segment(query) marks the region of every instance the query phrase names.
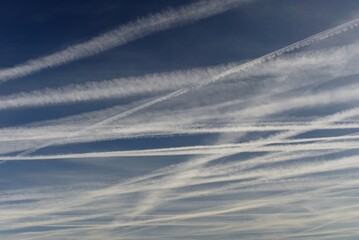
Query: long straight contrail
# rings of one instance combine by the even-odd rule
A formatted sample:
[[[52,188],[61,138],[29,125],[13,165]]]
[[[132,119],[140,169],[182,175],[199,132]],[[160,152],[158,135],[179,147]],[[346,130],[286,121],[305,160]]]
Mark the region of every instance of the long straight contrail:
[[[283,141],[262,141],[245,143],[231,144],[207,145],[167,148],[162,148],[146,150],[134,150],[124,151],[102,152],[83,153],[75,154],[49,155],[26,156],[8,157],[0,157],[0,160],[33,160],[60,159],[83,158],[115,157],[152,156],[166,156],[189,155],[227,154],[232,154],[240,152],[274,152],[278,151],[283,152],[304,151],[325,150],[330,150],[337,149],[341,150],[354,149],[359,149],[358,136],[343,136],[337,137],[299,139]],[[323,143],[309,143],[312,141],[324,141],[332,141],[333,142]],[[267,145],[269,144],[277,144],[275,145]],[[355,140],[353,141],[346,141],[348,140]],[[258,146],[262,146],[259,149]]]
[[[236,114],[255,116],[260,116],[267,115],[290,109],[294,109],[300,107],[313,105],[313,103],[318,104],[326,104],[332,100],[336,101],[336,103],[343,103],[359,99],[359,90],[357,84],[348,85],[350,91],[344,91],[348,88],[339,88],[334,91],[332,90],[323,92],[320,94],[312,96],[303,96],[296,98],[290,99],[285,102],[281,100],[275,101],[269,104],[263,104],[262,106],[245,109]],[[76,131],[72,133],[64,133],[62,138],[55,139],[44,144],[30,149],[19,154],[19,156],[25,156],[36,151],[37,150],[49,146],[59,144],[65,144],[79,140],[78,136],[85,135],[91,130],[94,130],[100,128],[120,119],[122,119],[132,114],[151,106],[169,99],[183,94],[191,90],[187,88],[185,89],[181,89],[168,95],[158,98],[112,117],[85,128],[80,128]],[[99,140],[105,132],[102,132],[86,139],[94,141],[98,136]],[[114,136],[120,137],[119,133],[115,133]],[[295,129],[300,130],[300,126]],[[107,137],[112,138],[108,134]],[[86,141],[85,137],[82,141]]]
[[[207,148],[202,154],[217,154],[213,156],[200,158],[193,162],[185,163],[182,167],[180,173],[174,176],[168,184],[174,186],[178,185],[178,180],[183,174],[183,170],[192,170],[196,167],[201,167],[206,163],[244,151],[255,152],[261,152],[265,147],[267,151],[275,151],[284,152],[283,147],[288,151],[325,150],[333,150],[333,144],[329,144],[326,146],[321,145],[321,149],[313,145],[309,148],[303,145],[298,148],[299,145],[293,146],[289,145],[283,146],[277,149],[273,149],[277,146],[264,146],[269,141],[273,141],[285,139],[296,136],[299,134],[307,132],[315,129],[319,126],[325,125],[327,125],[351,117],[359,115],[359,108],[352,108],[352,109],[333,114],[316,120],[311,122],[309,127],[305,130],[299,130],[299,129],[287,132],[277,134],[268,138],[264,141],[260,140],[250,143],[245,148],[241,147],[235,150],[225,149],[223,152],[222,150],[209,152]],[[140,215],[155,207],[161,199],[161,194],[158,192],[154,192],[147,197],[135,211],[134,216]],[[342,150],[347,149],[358,149],[357,144],[359,143],[356,142],[350,143],[344,147],[346,143],[334,144]],[[190,180],[195,175],[192,173],[190,174],[186,173],[186,177],[179,182],[190,182]],[[186,152],[191,155],[196,154],[194,150],[190,153]]]
[[[21,77],[46,69],[69,63],[76,60],[98,54],[119,46],[127,44],[127,43],[154,33],[187,23],[205,18],[222,13],[236,7],[241,4],[252,1],[253,0],[212,0],[210,1],[203,1],[173,9],[166,10],[149,16],[140,18],[135,21],[122,25],[111,31],[95,37],[88,41],[65,48],[65,49],[40,58],[30,60],[22,64],[17,65],[13,67],[0,70],[0,83],[13,79]]]
[[[359,18],[355,19],[328,30],[324,31],[280,49],[248,62],[237,66],[230,69],[219,74],[200,84],[180,89],[146,103],[124,112],[116,115],[93,125],[88,128],[93,129],[99,126],[102,126],[117,120],[124,118],[137,112],[164,101],[176,97],[178,97],[190,91],[199,89],[213,83],[223,79],[234,73],[245,71],[250,68],[257,65],[273,59],[278,57],[284,54],[301,48],[317,42],[342,33],[355,28],[359,26]],[[34,148],[28,150],[19,154],[18,156],[25,156],[32,153],[37,150],[54,144],[51,141],[50,143]],[[76,136],[83,133],[87,131],[87,129],[75,133]]]
[[[19,151],[25,151],[36,146],[42,146],[49,143],[52,145],[56,145],[93,142],[111,140],[145,138],[153,138],[186,135],[228,133],[265,132],[274,131],[286,131],[303,130],[307,129],[310,125],[299,123],[292,123],[288,125],[242,126],[220,127],[216,126],[212,129],[209,125],[205,128],[195,128],[191,127],[187,128],[173,126],[169,126],[161,128],[151,127],[146,128],[126,127],[109,127],[101,128],[74,136],[71,130],[64,131],[59,128],[40,128],[39,131],[30,129],[22,128],[16,130],[4,131],[0,131],[0,154],[6,154]],[[355,129],[359,129],[359,124],[339,124],[337,123],[332,125],[325,125],[317,126],[316,130],[326,130]],[[20,134],[26,132],[26,137]],[[51,132],[51,136],[49,136],[48,132]],[[71,134],[72,138],[68,138]]]
[[[347,31],[351,29],[357,28],[359,25],[359,18],[355,18],[357,19],[352,20],[333,28],[326,30],[302,40],[280,49],[253,60],[230,69],[218,75],[204,83],[201,84],[194,87],[196,89],[217,81],[222,79],[232,74],[247,70],[247,69],[259,64],[266,62],[270,60],[278,57],[286,53],[291,52],[310,45],[315,43],[340,34]]]
[[[53,105],[66,104],[115,98],[122,98],[145,94],[154,94],[167,91],[172,91],[195,84],[214,75],[222,72],[236,65],[233,63],[224,65],[196,68],[187,70],[175,71],[163,73],[154,73],[136,77],[117,78],[98,82],[88,82],[84,84],[71,84],[67,86],[55,89],[48,88],[29,92],[22,92],[8,96],[0,97],[0,110],[28,107],[50,106]]]
[[[234,132],[238,133],[243,132],[258,132],[281,131],[297,130],[300,129],[304,130],[310,125],[299,122],[290,122],[284,124],[272,123],[248,125],[244,124],[218,126],[218,124],[192,125],[185,126],[177,125],[159,126],[155,125],[151,125],[143,127],[123,126],[104,126],[106,127],[96,129],[96,134],[83,134],[83,136],[70,140],[65,143],[80,142],[84,142],[100,140],[123,139],[128,139],[146,137],[166,137],[174,135],[189,135],[215,133],[229,133]],[[24,128],[4,130],[0,130],[0,142],[7,142],[39,140],[49,141],[55,139],[66,139],[71,132],[71,130],[64,131],[62,126],[56,127]],[[357,129],[359,129],[359,123],[335,123],[337,124],[320,126],[316,129],[323,130]],[[75,129],[81,127],[77,125]],[[51,132],[51,137],[47,134]]]
[[[50,88],[28,92],[22,92],[2,97],[0,97],[0,110],[29,107],[38,107],[100,100],[116,98],[122,98],[145,94],[156,94],[166,91],[172,91],[182,88],[200,84],[210,78],[238,65],[240,63],[229,63],[229,64],[162,73],[154,73],[136,77],[118,78],[96,82],[88,82],[84,84],[72,84],[64,87],[52,89]],[[323,79],[334,78],[338,76],[342,76],[344,71],[347,75],[357,74],[359,70],[354,67],[348,69],[348,64],[358,61],[359,48],[359,44],[355,43],[345,47],[334,48],[318,51],[312,51],[302,54],[298,54],[291,58],[287,59],[280,59],[255,70],[233,76],[229,79],[237,78],[240,81],[253,77],[262,76],[269,74],[278,73],[284,70],[287,72],[291,71],[306,76],[307,71],[303,71],[303,67],[309,71],[315,68],[328,68],[328,71],[318,71],[317,82]],[[306,81],[292,81],[296,84],[289,84],[290,86],[297,85],[302,86],[309,83]]]
[[[82,129],[81,130],[70,135],[69,137],[75,137],[94,129],[108,124],[114,121],[121,119],[141,110],[145,108],[149,107],[158,103],[166,100],[169,98],[182,94],[184,90],[180,89],[168,95],[158,98],[129,110],[121,113],[112,117],[106,119],[93,125],[87,127]],[[20,153],[18,156],[25,156],[45,147],[50,146],[56,143],[56,141],[51,141],[45,144],[28,150]]]

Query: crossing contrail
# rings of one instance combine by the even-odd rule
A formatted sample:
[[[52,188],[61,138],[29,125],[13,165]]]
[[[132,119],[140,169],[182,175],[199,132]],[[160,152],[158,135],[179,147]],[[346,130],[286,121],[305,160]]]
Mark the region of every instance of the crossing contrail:
[[[223,79],[232,74],[244,71],[256,65],[260,64],[278,57],[284,54],[304,47],[317,42],[342,33],[355,28],[359,26],[359,18],[354,19],[338,26],[314,35],[285,47],[248,62],[237,66],[230,69],[219,74],[200,84],[180,89],[146,103],[145,103],[127,111],[118,114],[114,116],[93,125],[85,129],[73,134],[76,136],[81,134],[89,129],[93,129],[99,126],[105,125],[117,120],[124,118],[137,112],[164,101],[177,97],[181,96],[190,91],[196,90],[218,81]],[[34,148],[27,150],[17,155],[20,156],[25,156],[34,152],[42,148],[49,146],[54,143],[51,142],[44,145]]]

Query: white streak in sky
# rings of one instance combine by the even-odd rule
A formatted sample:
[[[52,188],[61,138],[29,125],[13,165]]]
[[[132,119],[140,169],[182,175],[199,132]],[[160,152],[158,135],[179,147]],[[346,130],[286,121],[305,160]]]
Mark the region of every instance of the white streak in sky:
[[[71,85],[56,89],[47,89],[34,91],[26,93],[23,92],[3,97],[0,97],[0,110],[26,107],[47,106],[80,102],[101,100],[115,98],[121,98],[143,94],[154,94],[165,91],[175,90],[181,88],[189,87],[192,85],[199,85],[206,82],[206,80],[227,70],[238,64],[233,63],[225,65],[212,67],[192,69],[185,71],[181,71],[157,74],[151,74],[143,76],[109,80],[98,82],[91,82],[83,84]],[[330,77],[341,76],[344,72],[347,74],[354,74],[358,72],[358,68],[352,68],[348,69],[348,63],[356,61],[359,51],[359,45],[356,43],[348,46],[320,51],[296,55],[289,59],[278,59],[270,64],[266,64],[260,68],[253,69],[253,71],[237,76],[240,80],[244,80],[253,77],[269,74],[278,74],[279,71],[297,71],[303,68],[310,69],[314,67],[319,68],[327,68],[323,74],[330,74]],[[297,84],[305,84],[298,80]],[[305,75],[304,71],[301,75]]]
[[[57,89],[47,89],[24,93],[24,92],[3,97],[0,97],[0,110],[27,107],[45,106],[80,102],[101,100],[115,98],[123,98],[143,94],[151,94],[174,90],[195,84],[214,75],[229,69],[233,64],[203,68],[198,68],[185,71],[178,71],[166,73],[143,75],[145,76],[115,79],[99,82],[90,82],[83,84],[71,85]]]
[[[233,154],[241,152],[274,152],[278,151],[282,152],[326,150],[334,150],[332,149],[340,150],[359,149],[359,143],[356,141],[352,142],[346,141],[344,142],[320,143],[314,143],[290,145],[282,144],[283,145],[266,146],[262,146],[258,149],[257,144],[234,144],[210,146],[201,146],[181,147],[145,150],[116,151],[110,152],[100,152],[72,154],[52,155],[23,156],[21,155],[13,157],[0,156],[0,160],[44,160],[67,159],[74,159],[79,158],[83,159],[94,158],[128,157],[151,156],[167,156],[190,155],[224,154]]]
[[[182,89],[181,89],[159,98],[158,98],[139,106],[129,110],[121,113],[90,126],[84,128],[76,132],[67,137],[75,137],[92,130],[102,126],[104,126],[114,121],[127,117],[127,116],[146,108],[168,99],[182,94],[184,90]],[[57,143],[56,141],[51,141],[39,146],[35,147],[21,153],[17,155],[20,156],[25,156],[34,152],[42,148],[53,145]]]
[[[359,88],[357,84],[353,84],[348,86],[335,89],[336,90],[322,91],[320,94],[296,97],[284,101],[280,99],[267,104],[260,105],[256,107],[252,107],[241,111],[225,115],[227,119],[230,115],[253,116],[267,116],[267,115],[295,109],[300,107],[317,106],[334,102],[338,103],[354,101],[359,99]],[[106,132],[100,130],[104,127],[112,122],[125,118],[129,115],[175,96],[183,94],[183,90],[181,89],[173,93],[146,103],[117,115],[92,125],[69,132],[64,131],[62,134],[57,135],[57,137],[50,141],[44,140],[46,142],[23,152],[18,156],[24,156],[34,152],[39,149],[49,146],[69,143],[73,143],[80,139],[79,142],[111,139],[121,139],[121,134],[126,138],[125,130],[122,132],[114,132],[106,136]],[[322,127],[319,120],[316,125],[319,129],[328,128],[325,123]],[[141,132],[143,135],[146,131],[152,133],[154,129],[150,127]],[[307,126],[298,126],[294,129],[298,130],[302,129],[305,130]],[[44,129],[44,136],[48,133],[50,129]],[[247,130],[243,125],[243,130],[247,131],[251,130],[251,125]],[[92,137],[87,135],[91,133]],[[127,138],[131,136],[127,134]],[[173,132],[176,133],[175,128]],[[139,138],[142,135],[138,135]],[[161,133],[156,134],[160,135]]]
[[[232,74],[247,70],[252,67],[263,63],[278,57],[284,54],[301,48],[317,42],[342,33],[359,26],[359,18],[353,20],[328,30],[324,31],[280,49],[253,60],[246,63],[230,69],[213,77],[206,81],[200,84],[195,85],[191,87],[183,88],[180,89],[146,103],[145,103],[134,108],[118,114],[100,122],[93,125],[88,128],[91,129],[95,129],[96,127],[105,125],[110,123],[116,120],[121,119],[164,101],[166,101],[175,97],[178,97],[191,91],[199,89],[206,86],[210,84],[224,79]],[[19,154],[20,156],[24,156],[44,147],[54,144],[51,142],[28,150]],[[75,133],[75,135],[79,135],[89,130],[87,128]]]
[[[163,137],[175,135],[189,135],[215,133],[257,132],[278,131],[303,130],[307,129],[309,125],[307,123],[299,122],[269,122],[265,123],[258,123],[253,125],[245,124],[229,124],[218,126],[220,124],[207,124],[169,125],[163,126],[155,124],[150,124],[138,127],[128,126],[119,126],[115,125],[105,126],[97,129],[92,132],[85,133],[78,137],[74,137],[73,141],[70,140],[67,142],[93,141],[99,140],[122,139],[149,137]],[[60,126],[29,128],[12,128],[0,130],[0,142],[37,140],[45,140],[66,138],[67,135],[81,127],[76,125],[72,126]],[[359,129],[359,123],[350,123],[342,122],[331,125],[326,125],[318,126],[317,130],[329,130],[352,129]],[[51,131],[51,135],[47,134]]]
[[[88,41],[64,48],[66,49],[36,59],[32,59],[22,64],[9,68],[0,70],[0,83],[13,79],[21,77],[46,69],[61,65],[83,58],[98,54],[151,34],[157,32],[187,23],[205,18],[225,12],[245,2],[249,2],[251,0],[212,0],[210,1],[202,1],[175,9],[166,10],[149,16],[140,18],[135,21],[122,25],[111,31],[95,37]]]

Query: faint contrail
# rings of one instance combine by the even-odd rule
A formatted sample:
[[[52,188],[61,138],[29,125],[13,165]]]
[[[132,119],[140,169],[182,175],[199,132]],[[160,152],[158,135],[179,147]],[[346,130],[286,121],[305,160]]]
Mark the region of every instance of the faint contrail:
[[[174,9],[165,10],[156,14],[152,14],[148,16],[140,18],[135,21],[122,25],[111,31],[95,37],[88,41],[64,48],[65,49],[40,58],[30,60],[22,64],[17,65],[13,67],[0,70],[0,83],[13,79],[21,77],[49,68],[55,67],[64,64],[86,57],[98,54],[151,34],[157,32],[161,31],[183,24],[198,20],[222,13],[238,6],[238,5],[253,0],[213,0],[209,1],[201,1]]]
[[[230,69],[218,75],[204,83],[198,85],[194,87],[196,89],[217,81],[220,80],[229,75],[243,71],[244,71],[258,64],[263,63],[274,58],[276,58],[286,53],[291,52],[323,40],[328,38],[334,36],[341,34],[351,29],[353,29],[359,26],[359,18],[355,18],[357,19],[352,20],[333,28],[326,30],[302,40],[280,49],[253,60]]]
[[[294,164],[294,166],[275,168],[266,168],[260,169],[256,168],[249,171],[237,171],[236,174],[225,174],[216,176],[216,175],[210,177],[200,176],[194,181],[192,181],[187,185],[182,185],[178,187],[186,187],[194,185],[203,184],[216,183],[242,180],[251,178],[254,181],[251,181],[229,185],[228,187],[220,187],[219,189],[221,192],[233,190],[235,185],[244,187],[245,186],[253,185],[262,183],[266,181],[278,180],[282,180],[291,177],[297,177],[302,175],[306,175],[311,173],[320,172],[330,171],[354,167],[354,164],[357,165],[356,156],[349,157],[344,157],[337,159],[332,159],[328,161],[324,160],[315,162],[307,162],[303,164]],[[174,199],[182,199],[190,197],[197,197],[202,195],[194,193],[183,196],[178,196]],[[347,164],[341,164],[348,160]],[[218,193],[213,193],[211,194],[215,195]]]
[[[294,148],[290,145],[284,145],[277,149],[273,146],[268,146],[262,147],[270,141],[281,140],[296,136],[299,134],[307,132],[315,129],[319,126],[327,125],[351,117],[359,115],[359,108],[354,108],[326,116],[311,122],[307,129],[297,129],[295,130],[277,134],[264,140],[259,140],[247,143],[249,145],[237,148],[236,150],[225,149],[224,151],[220,150],[211,152],[207,149],[202,152],[202,154],[218,154],[213,156],[200,158],[194,161],[188,162],[179,167],[180,173],[176,175],[171,180],[166,182],[173,187],[183,182],[190,182],[196,172],[190,174],[186,173],[183,173],[183,170],[189,171],[193,171],[196,167],[200,167],[209,162],[215,161],[220,158],[227,157],[237,153],[245,151],[260,152],[265,148],[269,151],[276,151],[280,152],[287,151],[319,150],[318,146],[310,146],[317,149],[308,149],[308,145]],[[161,195],[157,192],[152,192],[149,197],[144,199],[145,206],[140,205],[135,211],[134,216],[140,215],[155,207],[161,199]],[[351,146],[346,145],[344,148],[343,144],[339,147],[340,144],[333,144],[344,150],[347,146],[351,149],[357,149],[357,142],[355,142],[350,144]],[[327,146],[322,145],[320,150],[331,150],[335,147],[331,144],[327,144]],[[185,154],[195,155],[196,151],[188,152]],[[187,176],[181,179],[181,181],[177,180],[183,175]],[[268,149],[272,147],[275,148]]]

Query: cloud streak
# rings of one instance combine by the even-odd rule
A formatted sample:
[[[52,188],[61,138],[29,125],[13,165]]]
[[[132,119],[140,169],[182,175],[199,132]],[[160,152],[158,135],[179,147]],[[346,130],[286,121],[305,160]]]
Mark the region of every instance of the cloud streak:
[[[20,93],[7,96],[0,98],[0,110],[15,109],[17,108],[47,106],[76,103],[80,102],[104,100],[115,98],[123,98],[136,96],[146,94],[157,94],[166,91],[173,91],[182,88],[189,88],[192,86],[201,85],[214,76],[219,75],[230,69],[233,70],[238,63],[232,63],[224,65],[211,67],[192,69],[185,71],[178,71],[166,73],[145,75],[145,76],[116,79],[98,82],[91,82],[83,84],[71,85],[56,89],[49,89],[39,90],[27,93]],[[348,69],[348,63],[356,61],[359,50],[358,44],[356,43],[347,46],[320,51],[308,52],[303,54],[299,54],[287,59],[280,58],[276,60],[262,65],[261,68],[255,68],[248,72],[240,72],[229,79],[237,78],[239,82],[249,78],[277,74],[279,73],[283,75],[283,71],[290,71],[297,74],[298,70],[304,68],[309,70],[321,68],[326,68],[325,74],[331,77],[340,76],[344,73],[349,74],[354,74],[359,71],[355,68]],[[305,72],[301,74],[305,77]]]
[[[46,56],[35,59],[28,60],[28,61],[10,68],[0,70],[0,83],[21,77],[46,69],[51,68],[65,64],[87,57],[102,53],[111,49],[128,43],[135,40],[157,32],[187,23],[205,18],[222,13],[250,0],[213,0],[209,1],[201,1],[185,6],[180,7],[176,9],[165,10],[161,12],[137,19],[137,20],[120,26],[109,32],[104,33],[85,42],[70,46],[64,49]]]
[[[202,83],[186,88],[182,88],[138,106],[124,112],[115,115],[107,119],[80,130],[72,135],[81,135],[82,133],[110,123],[117,120],[122,119],[133,114],[143,110],[149,107],[168,100],[185,94],[191,91],[200,89],[210,84],[224,79],[232,74],[247,70],[259,64],[266,62],[284,54],[301,48],[317,42],[342,33],[359,26],[359,19],[355,19],[348,22],[328,30],[319,33],[273,52],[248,62],[232,68],[228,70],[216,75],[208,80]],[[43,145],[30,149],[19,154],[19,156],[25,156],[34,152],[40,149],[54,144],[52,141]]]

